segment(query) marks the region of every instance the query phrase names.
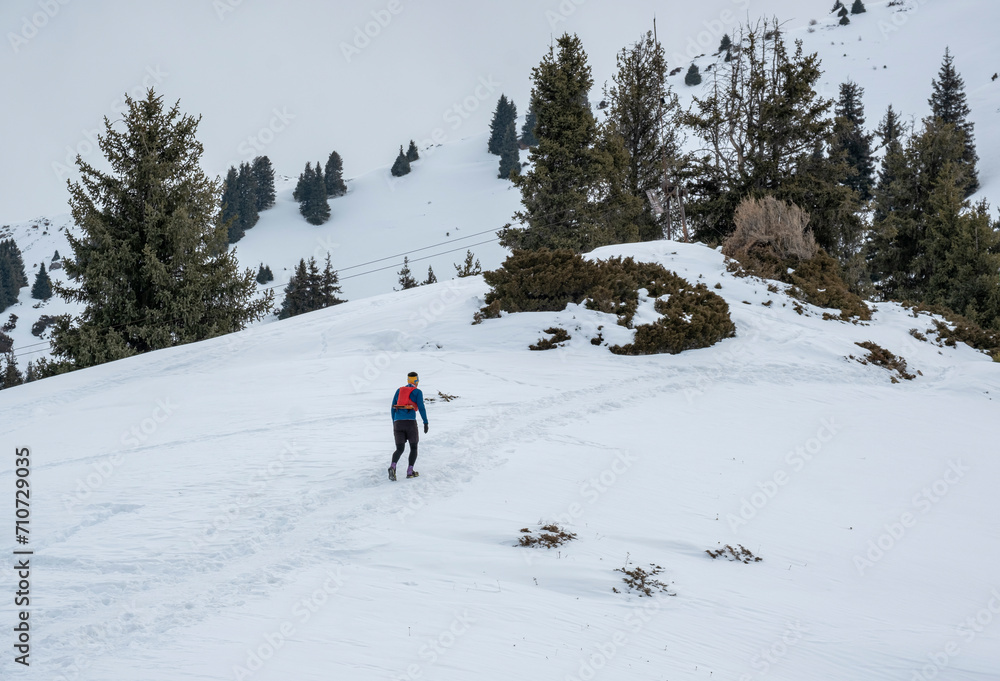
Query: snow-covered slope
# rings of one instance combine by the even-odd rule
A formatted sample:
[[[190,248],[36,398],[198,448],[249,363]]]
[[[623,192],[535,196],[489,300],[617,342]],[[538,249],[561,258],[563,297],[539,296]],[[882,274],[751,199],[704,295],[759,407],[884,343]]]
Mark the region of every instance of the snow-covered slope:
[[[32,448],[32,668],[16,672],[9,652],[0,662],[4,678],[143,679],[665,679],[909,679],[926,668],[942,679],[997,679],[1000,667],[996,565],[1000,555],[996,482],[1000,467],[991,443],[1000,386],[997,364],[966,347],[942,348],[908,334],[932,325],[895,305],[881,304],[870,326],[824,321],[814,308],[798,315],[784,294],[726,273],[721,255],[703,246],[663,243],[603,248],[595,256],[635,255],[717,288],[730,304],[739,335],[711,348],[675,356],[619,357],[589,343],[600,325],[609,342],[628,334],[610,316],[573,307],[559,313],[520,314],[470,325],[485,288],[479,276],[370,298],[210,341],[142,356],[0,392],[1,442]],[[419,370],[429,403],[430,433],[422,438],[418,480],[387,482],[384,472],[391,448],[387,401],[409,370]],[[885,370],[846,359],[868,339],[906,358],[916,379],[893,384]],[[516,548],[520,532],[552,521],[577,534],[576,540],[553,550]],[[654,563],[672,595],[629,594],[617,570]],[[553,323],[571,331],[569,346],[545,353],[526,350]],[[740,544],[764,560],[749,564],[710,559],[705,550]],[[12,460],[0,465],[1,488],[13,489]]]

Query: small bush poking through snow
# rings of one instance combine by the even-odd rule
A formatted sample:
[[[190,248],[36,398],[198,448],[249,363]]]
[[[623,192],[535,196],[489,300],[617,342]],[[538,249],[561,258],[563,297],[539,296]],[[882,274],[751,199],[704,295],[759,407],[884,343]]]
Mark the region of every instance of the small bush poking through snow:
[[[629,591],[636,591],[640,597],[644,596],[651,597],[656,593],[666,593],[671,596],[677,595],[670,591],[668,585],[655,578],[663,572],[663,568],[651,562],[649,571],[641,567],[630,569],[626,567],[616,568],[615,571],[621,572],[625,575],[623,579]],[[620,593],[617,588],[613,588],[614,593]]]
[[[572,338],[566,330],[558,327],[553,327],[544,330],[544,333],[550,334],[551,338],[539,339],[537,343],[529,346],[529,350],[538,351],[548,350],[559,347],[559,344],[567,341]]]
[[[738,561],[747,564],[754,562],[760,562],[764,559],[755,555],[748,549],[739,544],[735,548],[727,544],[723,548],[716,550],[706,550],[707,554],[714,559],[723,557],[731,561]]]
[[[540,547],[551,548],[556,547],[575,539],[577,535],[574,533],[569,533],[555,525],[546,525],[541,528],[541,534],[538,536],[534,536],[529,528],[523,528],[519,531],[523,534],[519,539],[518,546],[527,547]]]
[[[854,343],[860,347],[869,350],[868,354],[862,358],[855,358],[853,355],[849,358],[854,359],[863,364],[870,364],[884,368],[891,372],[896,372],[900,379],[911,380],[916,376],[907,372],[907,362],[901,357],[899,357],[882,347],[870,341],[861,343]],[[892,383],[898,383],[896,376],[891,376]]]

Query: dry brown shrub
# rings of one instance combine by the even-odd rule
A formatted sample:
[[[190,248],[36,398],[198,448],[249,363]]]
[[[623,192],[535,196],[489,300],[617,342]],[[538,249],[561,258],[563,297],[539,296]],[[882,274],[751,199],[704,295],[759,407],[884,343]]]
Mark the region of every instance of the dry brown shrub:
[[[812,231],[806,231],[810,215],[794,204],[785,203],[769,196],[762,199],[746,198],[739,205],[734,216],[735,230],[723,244],[723,254],[737,259],[751,252],[764,250],[782,259],[793,257],[801,260],[812,258],[818,249]]]

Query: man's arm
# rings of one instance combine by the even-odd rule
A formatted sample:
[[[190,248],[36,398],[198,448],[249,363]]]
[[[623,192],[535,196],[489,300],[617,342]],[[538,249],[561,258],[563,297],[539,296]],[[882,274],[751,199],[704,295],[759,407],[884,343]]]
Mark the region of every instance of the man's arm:
[[[411,393],[411,398],[417,398],[413,401],[415,401],[417,405],[424,424],[426,425],[428,423],[428,419],[426,414],[422,392],[418,388]]]
[[[397,389],[392,399],[390,410],[390,416],[394,421],[394,417],[395,405],[397,404],[399,393],[399,389]]]

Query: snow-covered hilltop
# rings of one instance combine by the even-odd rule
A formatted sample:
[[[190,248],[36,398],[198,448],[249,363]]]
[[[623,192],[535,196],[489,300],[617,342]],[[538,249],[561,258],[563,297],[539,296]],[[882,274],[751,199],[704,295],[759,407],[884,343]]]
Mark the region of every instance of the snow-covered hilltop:
[[[596,256],[633,255],[707,284],[728,301],[739,335],[710,348],[676,356],[620,357],[590,343],[600,326],[613,342],[614,316],[572,307],[560,313],[527,313],[469,324],[486,288],[478,276],[365,299],[228,336],[68,374],[0,393],[4,442],[32,447],[37,629],[31,678],[130,679],[510,678],[908,678],[937,663],[941,678],[996,679],[998,630],[983,623],[997,603],[994,565],[999,558],[995,485],[1000,466],[988,442],[1000,387],[994,362],[964,346],[938,347],[928,317],[881,303],[869,325],[829,321],[810,305],[800,315],[787,295],[727,272],[721,254],[701,246],[663,243],[603,248]],[[415,368],[429,397],[430,433],[422,438],[418,480],[388,483],[384,472],[392,446],[386,409],[393,390]],[[553,522],[578,537],[552,550],[515,547],[522,532]],[[891,371],[858,361],[868,340],[902,357],[914,379],[893,383]],[[617,568],[654,570],[670,591],[647,598],[627,589]],[[570,330],[570,342],[546,353],[526,350],[553,324]],[[705,554],[725,546],[744,547],[764,560],[747,564]]]

